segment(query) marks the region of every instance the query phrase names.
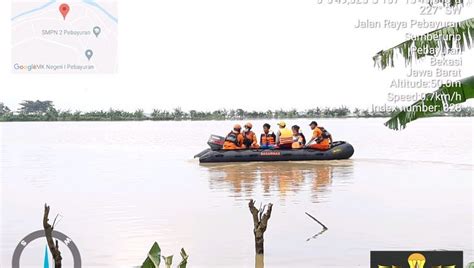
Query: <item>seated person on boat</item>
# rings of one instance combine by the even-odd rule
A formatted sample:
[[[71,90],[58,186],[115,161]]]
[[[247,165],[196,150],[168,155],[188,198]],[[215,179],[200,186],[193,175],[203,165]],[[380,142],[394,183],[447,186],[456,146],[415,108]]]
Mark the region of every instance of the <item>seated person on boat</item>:
[[[227,135],[223,144],[223,149],[226,150],[232,150],[245,149],[246,147],[244,143],[244,138],[242,134],[241,133],[241,126],[238,124],[236,124],[230,133]]]
[[[249,122],[244,125],[244,130],[242,133],[244,140],[243,144],[244,144],[247,149],[258,149],[259,147],[256,135],[251,129],[252,129],[252,124]]]
[[[300,132],[300,128],[298,125],[294,125],[293,127],[292,125],[293,140],[292,147],[293,149],[297,149],[304,148],[306,141],[305,136]]]
[[[270,129],[270,124],[266,123],[263,126],[263,132],[260,137],[260,148],[262,149],[266,149],[275,148],[276,146],[276,135]]]
[[[310,126],[313,132],[312,138],[311,139],[306,147],[309,148],[319,150],[328,150],[331,146],[332,141],[332,137],[330,133],[324,128],[320,126],[318,128],[318,125],[316,121],[311,121]]]
[[[292,147],[293,139],[293,135],[292,131],[287,128],[286,129],[286,124],[283,120],[278,123],[279,129],[276,136],[276,142],[277,144],[279,149],[291,149]]]

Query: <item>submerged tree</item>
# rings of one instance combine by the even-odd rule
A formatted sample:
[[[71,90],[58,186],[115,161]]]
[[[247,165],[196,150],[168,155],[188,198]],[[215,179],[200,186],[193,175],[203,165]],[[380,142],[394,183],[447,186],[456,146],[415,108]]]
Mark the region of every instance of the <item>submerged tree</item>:
[[[43,220],[43,225],[48,246],[53,257],[55,265],[55,268],[61,268],[62,264],[62,261],[61,252],[59,251],[59,247],[58,240],[53,241],[52,232],[53,234],[54,225],[54,221],[52,226],[49,223],[49,216],[50,208],[46,203],[45,205]]]
[[[254,228],[253,230],[255,238],[255,246],[256,254],[264,254],[264,232],[266,231],[268,222],[271,216],[273,203],[269,203],[266,212],[265,211],[266,205],[258,209],[254,206],[255,202],[254,200],[250,200],[248,205],[253,218]]]

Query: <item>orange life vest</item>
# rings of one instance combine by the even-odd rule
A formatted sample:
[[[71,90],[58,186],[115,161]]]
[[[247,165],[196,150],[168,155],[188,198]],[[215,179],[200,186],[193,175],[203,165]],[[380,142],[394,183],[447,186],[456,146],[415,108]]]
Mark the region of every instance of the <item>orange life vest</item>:
[[[301,144],[301,145],[305,145],[306,143],[306,139],[304,135],[302,134],[304,133],[298,133],[298,135],[297,136],[293,136],[293,142],[297,142]]]
[[[254,132],[249,130],[250,131],[246,131],[242,132],[242,134],[244,138],[244,143],[246,147],[250,147],[253,143],[255,138],[255,134]]]
[[[232,131],[226,136],[225,141],[227,141],[233,143],[237,146],[240,147],[241,145],[238,138],[238,135],[242,135],[240,133],[236,133],[233,131]]]
[[[260,139],[260,144],[263,145],[273,145],[277,142],[275,142],[276,137],[274,133],[272,132],[267,133],[269,134],[262,133]]]
[[[315,142],[318,144],[330,144],[330,143],[332,139],[332,135],[323,127],[316,127],[314,131],[313,130],[314,135],[317,135]],[[319,132],[318,130],[319,128]],[[316,134],[320,134],[318,135]]]

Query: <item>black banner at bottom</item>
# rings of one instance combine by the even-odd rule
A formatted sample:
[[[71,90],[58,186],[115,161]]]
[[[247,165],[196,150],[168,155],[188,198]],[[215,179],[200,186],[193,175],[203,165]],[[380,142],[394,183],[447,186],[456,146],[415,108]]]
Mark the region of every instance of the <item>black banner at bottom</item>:
[[[463,251],[371,251],[370,258],[371,268],[463,268]]]

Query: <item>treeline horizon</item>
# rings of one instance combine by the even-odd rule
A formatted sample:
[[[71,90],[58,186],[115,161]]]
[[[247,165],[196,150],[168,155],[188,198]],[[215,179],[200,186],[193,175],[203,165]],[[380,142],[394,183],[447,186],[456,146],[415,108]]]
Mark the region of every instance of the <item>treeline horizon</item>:
[[[351,110],[345,106],[335,107],[318,107],[301,111],[294,109],[286,110],[248,111],[241,109],[220,109],[212,111],[202,111],[194,110],[184,111],[180,108],[175,108],[171,110],[155,109],[149,114],[145,113],[143,109],[138,109],[133,112],[130,112],[118,109],[100,110],[87,112],[56,109],[52,101],[32,101],[26,100],[19,104],[20,108],[13,112],[9,107],[0,102],[0,121],[8,122],[21,121],[143,121],[147,120],[158,121],[180,121],[229,120],[262,119],[284,119],[307,118],[367,118],[390,117],[394,112],[371,111],[368,109],[355,108]],[[459,107],[459,110],[446,113],[440,113],[432,116],[442,116],[469,117],[474,116],[474,107]]]

